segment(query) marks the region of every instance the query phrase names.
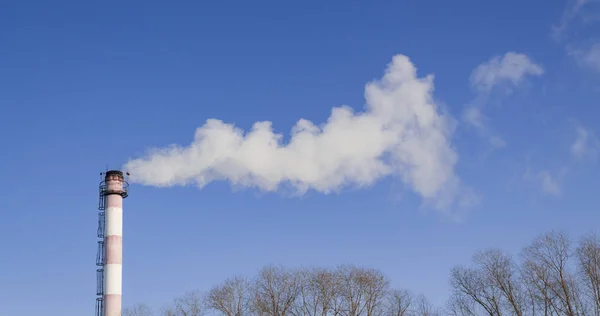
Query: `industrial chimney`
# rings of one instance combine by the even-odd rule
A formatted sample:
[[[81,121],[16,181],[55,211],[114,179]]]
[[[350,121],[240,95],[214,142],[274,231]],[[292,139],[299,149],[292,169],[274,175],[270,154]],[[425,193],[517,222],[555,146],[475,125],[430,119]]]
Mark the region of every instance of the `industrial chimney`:
[[[98,251],[96,264],[99,268],[97,270],[97,285],[96,316],[121,316],[122,306],[121,298],[122,288],[122,232],[123,212],[122,205],[123,199],[128,196],[128,184],[124,177],[123,172],[116,170],[111,170],[103,173],[104,177],[99,186],[99,209],[98,230],[97,235],[100,239],[98,242]]]

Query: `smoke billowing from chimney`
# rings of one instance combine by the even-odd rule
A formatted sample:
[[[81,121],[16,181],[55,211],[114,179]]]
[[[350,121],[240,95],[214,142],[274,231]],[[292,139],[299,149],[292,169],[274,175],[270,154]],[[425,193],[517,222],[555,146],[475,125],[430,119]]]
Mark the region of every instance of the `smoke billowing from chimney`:
[[[310,189],[327,194],[348,186],[357,187],[369,186],[386,176],[396,175],[409,187],[437,209],[444,209],[456,203],[463,204],[472,201],[473,195],[461,182],[453,170],[458,158],[451,144],[454,120],[442,111],[433,100],[433,76],[417,77],[416,69],[407,56],[396,55],[388,66],[383,77],[365,86],[366,107],[363,112],[356,113],[348,106],[334,107],[328,120],[320,126],[301,118],[292,129],[290,141],[283,144],[281,134],[274,133],[270,121],[258,122],[247,132],[216,119],[210,119],[197,129],[192,143],[187,146],[173,146],[152,149],[143,157],[128,161],[123,169],[130,171],[132,182],[159,187],[194,184],[201,188],[213,181],[228,181],[236,186],[257,187],[264,191],[276,191],[284,185],[290,185],[299,195]]]

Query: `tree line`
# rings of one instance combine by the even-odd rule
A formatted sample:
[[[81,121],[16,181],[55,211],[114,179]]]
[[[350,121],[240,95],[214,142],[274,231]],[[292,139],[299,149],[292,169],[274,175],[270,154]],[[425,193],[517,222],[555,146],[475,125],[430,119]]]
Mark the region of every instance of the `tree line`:
[[[228,316],[412,316],[479,315],[502,316],[506,315],[527,316],[600,316],[600,238],[595,234],[587,234],[574,243],[565,232],[552,231],[537,237],[516,255],[494,248],[484,249],[474,254],[470,265],[452,267],[450,274],[450,289],[449,298],[443,306],[433,306],[425,296],[413,293],[408,290],[392,288],[389,280],[380,270],[344,264],[334,268],[315,267],[294,269],[281,266],[265,266],[252,278],[233,276],[204,293],[197,291],[187,293],[174,299],[169,305],[155,312],[143,303],[124,310],[124,316],[207,316],[211,315]]]

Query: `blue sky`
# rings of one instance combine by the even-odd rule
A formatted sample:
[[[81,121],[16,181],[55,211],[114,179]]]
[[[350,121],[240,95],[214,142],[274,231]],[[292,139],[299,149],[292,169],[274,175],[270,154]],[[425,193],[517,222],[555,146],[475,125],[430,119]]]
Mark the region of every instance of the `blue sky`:
[[[0,140],[3,145],[0,168],[2,201],[0,279],[0,315],[83,315],[94,311],[97,193],[100,172],[146,156],[148,147],[190,146],[197,128],[214,118],[248,132],[255,122],[270,121],[286,147],[293,126],[301,119],[326,124],[333,108],[346,105],[361,113],[366,104],[385,104],[365,99],[365,84],[380,79],[397,54],[410,58],[399,66],[402,76],[413,64],[420,79],[432,73],[433,102],[414,110],[437,109],[435,118],[449,126],[441,131],[430,125],[417,125],[414,148],[397,142],[405,154],[420,151],[413,163],[422,167],[426,180],[417,179],[410,161],[399,161],[408,171],[384,172],[365,185],[357,177],[350,187],[328,194],[311,189],[301,196],[290,196],[289,187],[265,192],[252,186],[256,178],[245,178],[250,187],[231,186],[229,181],[212,181],[199,190],[196,185],[161,187],[146,184],[172,184],[174,165],[182,182],[197,179],[192,162],[165,158],[158,179],[147,172],[157,164],[139,164],[124,207],[124,263],[123,298],[125,306],[143,302],[158,307],[190,289],[204,290],[233,274],[250,275],[266,264],[335,266],[346,262],[380,269],[392,279],[393,285],[424,294],[436,304],[442,304],[448,293],[448,272],[453,265],[468,262],[473,252],[484,247],[498,247],[515,252],[537,235],[552,229],[562,229],[576,237],[597,228],[600,178],[597,164],[600,87],[600,54],[597,1],[506,1],[492,3],[480,1],[308,1],[288,3],[274,1],[246,2],[104,2],[94,4],[77,2],[5,1],[0,4]],[[460,200],[468,191],[468,208],[455,203],[445,208],[431,207],[432,193],[440,191]],[[341,142],[327,153],[337,152],[345,145],[377,144],[377,136],[362,143],[358,124],[352,137],[340,132]],[[278,184],[295,166],[277,164],[267,184]],[[412,104],[414,87],[389,100],[398,108]],[[264,176],[237,151],[229,157],[242,164],[247,175]],[[445,183],[437,171],[448,172],[460,185]],[[430,143],[421,141],[433,130],[443,141]],[[218,175],[231,180],[240,174],[230,174],[226,163]],[[307,186],[330,184],[327,174]],[[411,129],[397,122],[392,132],[402,133]],[[351,171],[341,168],[332,173],[345,179]],[[298,159],[308,171],[315,161]],[[446,162],[449,151],[458,157],[455,163]],[[411,77],[399,85],[417,82]],[[394,158],[394,148],[384,154]],[[297,181],[305,169],[297,169]]]

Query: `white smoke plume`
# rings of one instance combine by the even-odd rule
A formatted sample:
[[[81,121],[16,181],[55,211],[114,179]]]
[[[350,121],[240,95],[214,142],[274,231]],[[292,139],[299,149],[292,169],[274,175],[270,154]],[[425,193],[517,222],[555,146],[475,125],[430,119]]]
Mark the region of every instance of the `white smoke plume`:
[[[270,121],[256,122],[248,133],[218,119],[209,119],[197,129],[192,143],[187,146],[174,145],[164,148],[152,148],[144,157],[129,160],[123,168],[131,173],[131,182],[160,187],[194,184],[201,188],[213,181],[225,180],[236,186],[256,187],[264,191],[276,191],[284,185],[289,185],[300,195],[311,189],[325,194],[339,191],[345,187],[367,187],[387,176],[397,176],[426,202],[439,209],[446,209],[452,205],[472,202],[473,196],[456,175],[454,169],[458,156],[451,144],[454,120],[440,109],[433,100],[433,75],[418,78],[416,69],[407,56],[395,55],[382,78],[367,84],[365,90],[366,105],[363,112],[356,113],[348,106],[334,107],[327,122],[318,126],[308,120],[300,119],[292,129],[289,143],[282,143],[283,135],[274,133]]]

